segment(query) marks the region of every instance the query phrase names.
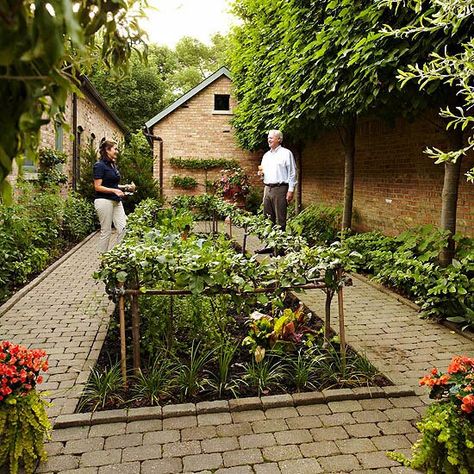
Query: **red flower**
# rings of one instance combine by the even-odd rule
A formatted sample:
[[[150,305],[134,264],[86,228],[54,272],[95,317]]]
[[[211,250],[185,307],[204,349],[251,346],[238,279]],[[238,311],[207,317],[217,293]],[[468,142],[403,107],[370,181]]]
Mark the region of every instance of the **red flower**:
[[[464,397],[463,396],[462,401],[461,410],[465,412],[471,414],[474,410],[474,395],[468,395]]]

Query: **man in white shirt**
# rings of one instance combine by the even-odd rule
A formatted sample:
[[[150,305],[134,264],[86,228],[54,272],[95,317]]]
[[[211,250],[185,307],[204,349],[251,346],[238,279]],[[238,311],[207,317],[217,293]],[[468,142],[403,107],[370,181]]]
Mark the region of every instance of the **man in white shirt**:
[[[296,164],[293,155],[291,151],[281,146],[283,139],[283,135],[281,131],[277,130],[270,130],[268,134],[268,142],[270,149],[264,155],[259,169],[259,173],[262,177],[265,185],[263,202],[264,212],[271,220],[274,224],[278,224],[284,231],[286,227],[287,211],[288,204],[293,200],[296,181]]]

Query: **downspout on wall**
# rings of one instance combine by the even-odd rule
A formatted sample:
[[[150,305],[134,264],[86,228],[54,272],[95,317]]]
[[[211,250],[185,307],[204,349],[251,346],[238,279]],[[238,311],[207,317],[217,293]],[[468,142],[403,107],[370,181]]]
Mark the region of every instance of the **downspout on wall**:
[[[150,131],[148,127],[145,127],[143,132],[151,148],[153,153],[154,149],[153,145],[153,141],[159,141],[159,178],[160,198],[163,199],[163,186],[164,182],[163,175],[163,140],[161,137],[153,135]]]
[[[77,97],[76,93],[72,93],[72,132],[73,136],[72,157],[72,188],[75,192],[77,189],[77,182],[78,154],[77,131],[77,120],[78,112]]]

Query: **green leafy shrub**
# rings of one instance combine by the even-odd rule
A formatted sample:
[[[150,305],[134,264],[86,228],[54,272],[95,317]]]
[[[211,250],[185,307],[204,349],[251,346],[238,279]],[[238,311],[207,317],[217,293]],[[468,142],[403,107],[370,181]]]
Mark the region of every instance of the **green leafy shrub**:
[[[82,240],[96,228],[97,220],[95,209],[93,204],[85,199],[76,194],[72,193],[66,198],[64,205],[62,228],[62,232],[65,239],[70,242],[76,242]]]
[[[67,158],[66,154],[57,150],[49,148],[44,148],[39,150],[39,160],[38,183],[43,188],[51,186],[56,186],[67,183],[68,179],[67,175],[62,170],[63,165],[66,163]]]
[[[206,170],[218,168],[227,168],[231,169],[232,168],[239,167],[239,163],[235,160],[224,158],[214,158],[206,159],[196,158],[192,158],[172,157],[170,159],[170,163],[173,167],[187,169],[201,169]]]
[[[312,204],[306,208],[296,216],[289,220],[288,225],[290,230],[304,237],[310,245],[330,243],[336,239],[341,227],[342,207],[331,207],[318,204]]]
[[[173,175],[172,180],[173,187],[185,189],[192,189],[196,188],[198,184],[196,179],[192,177],[188,176],[174,176]]]

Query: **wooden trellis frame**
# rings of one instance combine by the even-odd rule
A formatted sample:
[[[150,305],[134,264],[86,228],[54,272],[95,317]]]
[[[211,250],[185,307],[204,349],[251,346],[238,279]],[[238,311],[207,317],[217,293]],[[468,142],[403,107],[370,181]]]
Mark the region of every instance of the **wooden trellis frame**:
[[[181,296],[194,294],[189,290],[179,290],[171,289],[165,290],[143,289],[125,289],[123,284],[115,289],[118,296],[121,352],[121,369],[124,385],[127,381],[126,354],[126,333],[125,300],[128,296],[131,300],[131,311],[133,367],[134,373],[137,374],[140,370],[141,366],[140,353],[140,319],[138,297],[142,295],[148,295]],[[341,284],[337,291],[339,324],[340,352],[343,363],[345,366],[346,354],[345,323],[344,317],[343,288]],[[299,289],[319,289],[326,290],[327,288],[323,280],[315,280],[313,283],[282,288],[273,287],[269,288],[258,288],[254,290],[241,292],[240,295],[270,293],[277,291],[287,291]],[[324,336],[326,341],[328,341],[330,330],[330,314],[328,311],[328,304],[326,304],[325,332]],[[326,300],[330,305],[333,295],[326,291]],[[342,281],[343,269],[338,269],[338,281]],[[218,294],[235,294],[235,291],[229,291],[221,290]]]

